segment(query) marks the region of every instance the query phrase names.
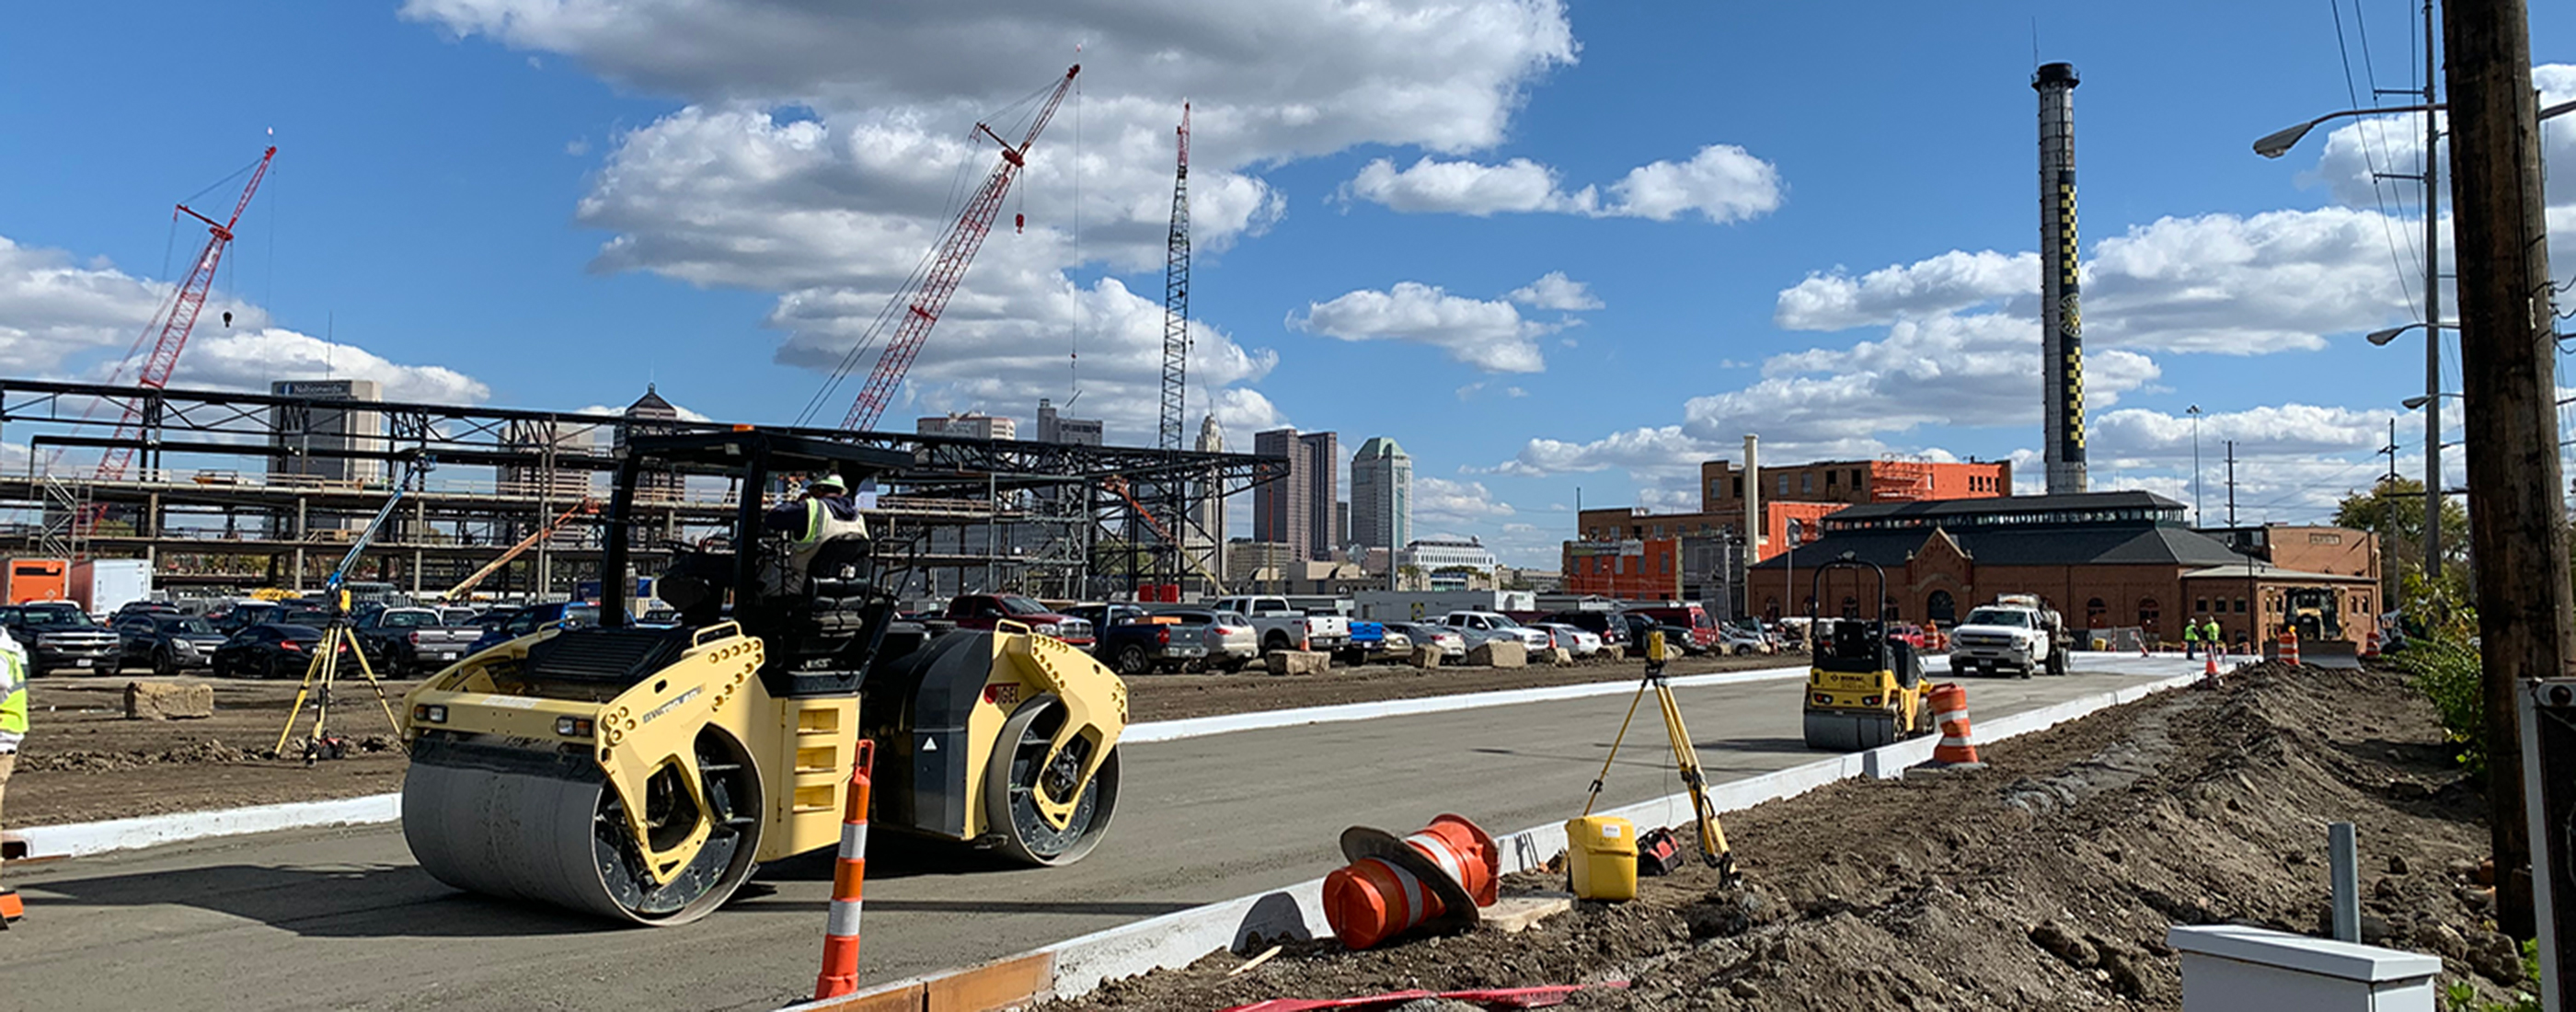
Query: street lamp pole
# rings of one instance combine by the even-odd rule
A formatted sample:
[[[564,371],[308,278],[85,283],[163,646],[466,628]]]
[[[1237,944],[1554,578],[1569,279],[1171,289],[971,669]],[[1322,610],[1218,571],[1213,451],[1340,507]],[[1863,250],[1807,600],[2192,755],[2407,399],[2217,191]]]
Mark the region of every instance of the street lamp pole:
[[[2202,514],[2202,469],[2200,440],[2201,420],[2204,412],[2201,407],[2195,404],[2186,409],[2193,422],[2193,448],[2194,470],[2192,482],[2193,504],[2193,523],[2197,525],[2205,523]]]
[[[2440,444],[2440,363],[2439,330],[2440,311],[2438,233],[2436,209],[2438,172],[2435,148],[2438,137],[2435,117],[2437,68],[2433,0],[2424,0],[2425,58],[2424,99],[2425,138],[2422,150],[2423,213],[2425,234],[2424,253],[2424,316],[2427,345],[2426,350],[2427,500],[2424,541],[2427,582],[2440,578],[2442,566],[2440,519],[2442,474]]]

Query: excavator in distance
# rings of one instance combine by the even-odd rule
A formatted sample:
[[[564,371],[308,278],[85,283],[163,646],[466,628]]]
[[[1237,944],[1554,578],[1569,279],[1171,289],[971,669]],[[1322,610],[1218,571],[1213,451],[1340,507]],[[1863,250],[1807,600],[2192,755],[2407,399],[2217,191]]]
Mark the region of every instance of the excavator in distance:
[[[895,620],[894,599],[877,582],[864,535],[825,541],[801,578],[779,568],[787,545],[762,530],[763,490],[775,476],[839,474],[852,482],[911,462],[906,454],[748,428],[635,438],[626,446],[607,509],[603,573],[624,574],[635,552],[637,483],[646,473],[721,474],[741,482],[730,535],[675,547],[656,594],[682,614],[677,628],[639,627],[628,616],[624,579],[604,579],[600,627],[539,631],[468,657],[427,680],[405,699],[402,734],[412,756],[402,795],[403,834],[424,871],[458,889],[550,904],[646,926],[688,923],[722,906],[760,863],[836,844],[858,742],[875,740],[871,826],[988,848],[1033,865],[1078,861],[1106,833],[1120,794],[1118,742],[1128,715],[1126,688],[1116,675],[1073,647],[1016,625],[938,634]]]

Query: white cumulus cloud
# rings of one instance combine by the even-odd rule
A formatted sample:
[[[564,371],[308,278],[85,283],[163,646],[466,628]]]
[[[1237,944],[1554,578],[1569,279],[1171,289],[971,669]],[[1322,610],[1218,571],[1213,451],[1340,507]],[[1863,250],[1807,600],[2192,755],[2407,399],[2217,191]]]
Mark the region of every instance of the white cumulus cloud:
[[[1707,145],[1685,162],[1661,160],[1637,167],[1605,189],[1590,185],[1570,192],[1562,188],[1557,170],[1523,157],[1496,164],[1426,156],[1399,170],[1391,158],[1374,159],[1341,189],[1341,197],[1377,203],[1403,213],[1454,213],[1481,217],[1501,213],[1561,213],[1592,217],[1626,217],[1665,221],[1693,214],[1715,224],[1754,218],[1778,209],[1783,199],[1778,168],[1736,145]]]
[[[1348,341],[1397,340],[1441,348],[1450,358],[1488,372],[1530,373],[1544,371],[1544,358],[1535,339],[1565,327],[1566,323],[1526,319],[1515,303],[1556,310],[1599,308],[1585,284],[1567,279],[1562,272],[1553,272],[1501,299],[1489,300],[1454,295],[1439,287],[1406,280],[1386,290],[1356,290],[1289,315],[1288,327]],[[1483,385],[1473,383],[1457,391],[1462,400]]]

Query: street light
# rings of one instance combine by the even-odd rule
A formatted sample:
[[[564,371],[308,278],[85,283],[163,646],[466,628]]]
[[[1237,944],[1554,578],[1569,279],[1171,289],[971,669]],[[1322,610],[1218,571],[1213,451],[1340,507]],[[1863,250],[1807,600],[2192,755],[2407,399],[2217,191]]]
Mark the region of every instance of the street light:
[[[2193,521],[2195,525],[2202,523],[2202,467],[2200,447],[2200,433],[2203,410],[2199,405],[2193,404],[2187,408],[2187,414],[2191,416],[2193,424],[2194,472],[2192,487],[2194,497],[2193,512]]]
[[[2400,403],[2406,410],[2416,410],[2422,408],[2440,398],[2464,399],[2461,394],[2449,392],[2440,392],[2432,396],[2418,396],[2407,398]]]
[[[2441,111],[2446,109],[2445,102],[2400,106],[2345,110],[2327,114],[2267,135],[2254,142],[2253,151],[2266,158],[2279,158],[2288,152],[2316,126],[2340,118],[2413,112]],[[2576,111],[2576,100],[2540,109],[2535,119],[2544,120]]]

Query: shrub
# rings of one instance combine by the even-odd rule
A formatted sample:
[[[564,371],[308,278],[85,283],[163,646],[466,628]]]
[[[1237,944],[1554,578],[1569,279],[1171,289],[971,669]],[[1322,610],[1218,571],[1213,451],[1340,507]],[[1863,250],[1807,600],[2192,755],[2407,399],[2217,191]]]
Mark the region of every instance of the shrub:
[[[2488,753],[2484,703],[2484,671],[2479,651],[2463,640],[2450,635],[2439,635],[2413,643],[2396,658],[2400,668],[2408,673],[2410,684],[2436,706],[2447,740],[2458,749],[2454,756],[2476,776],[2484,777]]]

